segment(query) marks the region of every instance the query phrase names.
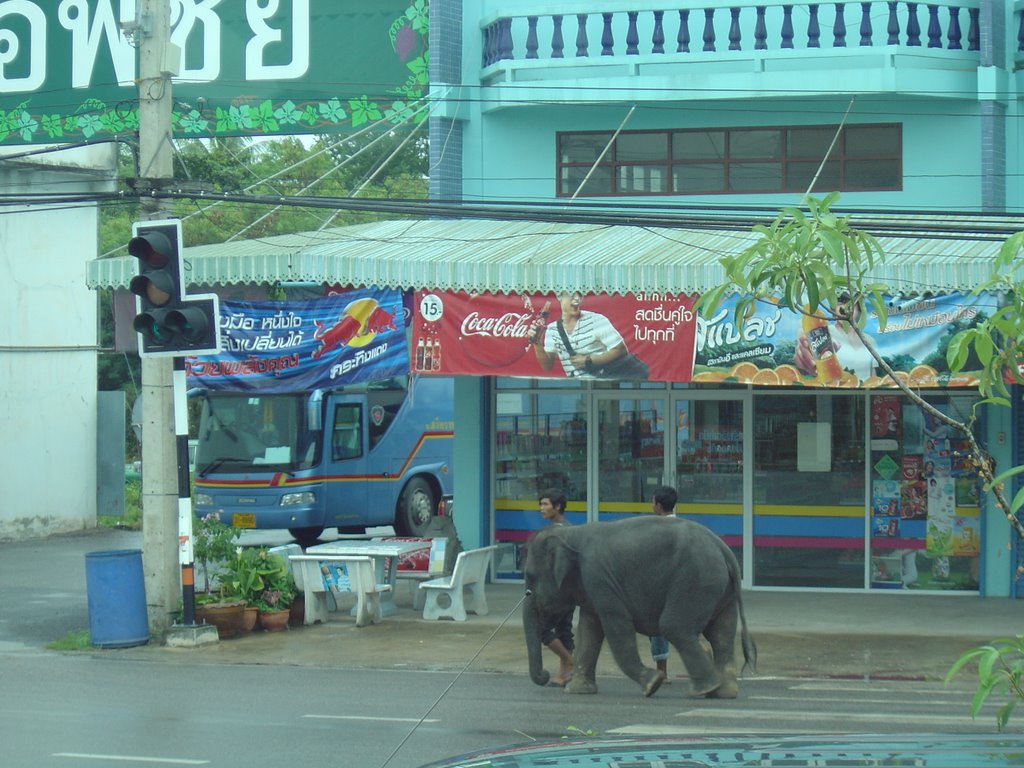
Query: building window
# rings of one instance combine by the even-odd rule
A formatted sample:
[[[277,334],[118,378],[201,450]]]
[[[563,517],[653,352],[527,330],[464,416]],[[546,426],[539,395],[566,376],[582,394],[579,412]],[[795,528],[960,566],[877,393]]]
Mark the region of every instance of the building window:
[[[732,193],[805,192],[817,174],[815,189],[822,191],[864,191],[901,190],[902,186],[902,132],[899,124],[848,125],[840,130],[834,147],[828,152],[839,126],[819,126],[622,132],[617,136],[607,132],[558,133],[558,196],[563,197],[581,196],[680,195]],[[822,160],[827,154],[829,159],[818,173]]]

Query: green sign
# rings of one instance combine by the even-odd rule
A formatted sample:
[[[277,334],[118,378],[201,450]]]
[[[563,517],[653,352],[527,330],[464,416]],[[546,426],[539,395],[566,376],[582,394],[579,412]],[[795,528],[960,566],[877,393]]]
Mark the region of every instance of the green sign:
[[[182,52],[173,83],[173,134],[190,138],[348,131],[379,120],[395,123],[426,118],[422,103],[428,84],[427,62],[428,0],[169,0],[172,27],[171,42]],[[0,144],[63,143],[97,139],[138,130],[137,47],[140,31],[135,28],[136,0],[0,0]]]

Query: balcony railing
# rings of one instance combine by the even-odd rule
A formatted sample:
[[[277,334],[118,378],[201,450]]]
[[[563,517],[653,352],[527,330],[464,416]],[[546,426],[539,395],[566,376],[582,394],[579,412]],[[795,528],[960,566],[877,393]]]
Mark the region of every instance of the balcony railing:
[[[965,3],[924,3],[889,0],[851,3],[747,3],[711,2],[672,10],[645,8],[649,4],[640,0],[623,4],[623,10],[553,14],[549,13],[506,15],[488,19],[483,26],[483,64],[485,68],[504,61],[545,60],[594,57],[711,55],[728,51],[808,50],[826,48],[841,49],[890,46],[972,52],[979,50],[979,11],[976,0]],[[1017,36],[1024,47],[1024,17]]]

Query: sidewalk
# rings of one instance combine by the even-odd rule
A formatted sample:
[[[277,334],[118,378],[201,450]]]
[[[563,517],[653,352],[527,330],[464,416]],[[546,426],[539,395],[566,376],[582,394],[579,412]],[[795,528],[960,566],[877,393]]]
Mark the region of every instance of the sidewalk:
[[[821,593],[748,590],[743,595],[749,630],[759,649],[758,676],[823,676],[940,679],[963,650],[995,638],[1024,633],[1024,600],[882,590],[875,593]],[[400,611],[378,624],[357,629],[342,597],[342,610],[331,614],[330,622],[277,633],[260,632],[200,648],[169,648],[155,640],[144,646],[126,649],[95,649],[95,653],[131,658],[202,663],[260,664],[488,671],[528,675],[520,605],[524,587],[520,583],[490,583],[486,590],[491,613],[482,617],[470,615],[468,622],[428,622],[412,609],[410,583],[400,581],[395,599]],[[0,616],[0,651],[42,647],[47,643],[89,626],[84,568],[86,551],[141,547],[139,532],[93,531],[26,542],[0,542],[0,597],[7,609]],[[599,661],[598,674],[621,675],[606,648]],[[678,658],[669,661],[670,674],[683,672]],[[554,656],[545,652],[545,664],[551,665]],[[646,643],[640,642],[641,655],[647,657]]]
[[[962,650],[995,638],[1024,632],[1024,604],[1013,600],[950,595],[900,594],[835,594],[749,591],[743,594],[749,629],[759,651],[757,676],[857,677],[941,680]],[[153,659],[187,657],[199,663],[277,664],[488,671],[528,675],[521,619],[522,584],[496,583],[487,586],[488,616],[470,616],[468,622],[426,621],[412,608],[409,584],[400,582],[396,599],[398,613],[373,626],[356,628],[345,601],[327,624],[298,627],[279,633],[260,632],[201,648],[175,649],[152,645],[123,652]],[[598,666],[598,675],[621,675],[606,647]],[[671,674],[684,672],[677,657],[668,662]],[[555,657],[545,654],[545,664],[552,665]],[[647,654],[646,643],[640,642],[641,655]]]

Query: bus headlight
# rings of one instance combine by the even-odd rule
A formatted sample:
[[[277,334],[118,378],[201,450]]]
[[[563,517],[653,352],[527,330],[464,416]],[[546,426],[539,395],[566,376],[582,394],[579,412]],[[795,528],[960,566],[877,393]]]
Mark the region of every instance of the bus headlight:
[[[211,496],[207,494],[203,493],[195,493],[195,504],[197,507],[204,506],[213,506],[213,500]]]
[[[305,505],[310,505],[316,502],[315,493],[307,491],[307,492],[286,493],[281,497],[280,506]]]

